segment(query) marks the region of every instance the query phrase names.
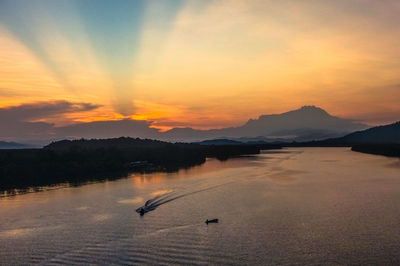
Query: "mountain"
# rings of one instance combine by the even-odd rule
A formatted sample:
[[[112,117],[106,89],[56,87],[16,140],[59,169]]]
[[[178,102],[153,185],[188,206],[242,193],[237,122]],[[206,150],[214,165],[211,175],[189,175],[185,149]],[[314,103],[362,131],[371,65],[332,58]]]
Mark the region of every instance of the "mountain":
[[[242,145],[246,143],[244,143],[239,141],[227,139],[214,139],[212,140],[205,140],[200,142],[196,142],[195,144],[206,145]]]
[[[327,140],[327,142],[344,144],[348,146],[352,146],[352,151],[354,151],[371,154],[388,156],[391,157],[400,157],[400,121],[395,123],[383,126],[374,127],[363,131],[354,132],[343,137],[331,140]]]
[[[130,137],[148,138],[174,142],[197,142],[206,140],[221,139],[228,139],[243,142],[286,142],[296,141],[298,142],[340,137],[352,132],[367,128],[367,126],[353,121],[332,116],[322,109],[314,106],[305,106],[299,109],[279,114],[262,115],[256,119],[251,119],[241,126],[207,130],[199,130],[191,128],[174,128],[163,133],[157,129],[152,127],[152,123],[149,121],[126,119],[114,121],[97,121],[84,123],[80,123],[64,126],[56,126],[52,124],[44,122],[21,122],[13,125],[3,124],[0,131],[0,138],[6,138],[17,142],[21,141],[39,146],[47,145],[50,141],[55,141],[63,139],[98,138],[114,138],[123,136]]]
[[[367,128],[368,126],[357,122],[332,116],[322,109],[314,106],[304,106],[299,109],[279,114],[266,115],[262,115],[257,119],[250,119],[243,126],[209,130],[197,130],[190,128],[174,128],[164,133],[162,137],[164,140],[181,141],[199,141],[207,139],[226,138],[226,139],[249,138],[265,138],[273,141],[275,139],[291,141],[304,141],[317,140],[342,136],[355,131]]]
[[[10,142],[0,141],[0,149],[17,149],[32,148],[32,146],[25,144],[13,142]]]

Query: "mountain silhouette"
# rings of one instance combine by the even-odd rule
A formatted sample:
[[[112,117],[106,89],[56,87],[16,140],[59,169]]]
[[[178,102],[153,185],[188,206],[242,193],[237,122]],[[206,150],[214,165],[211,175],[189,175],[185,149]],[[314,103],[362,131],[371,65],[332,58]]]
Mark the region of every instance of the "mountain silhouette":
[[[322,139],[342,136],[355,131],[367,128],[368,126],[357,122],[332,116],[322,109],[315,106],[304,106],[299,109],[279,114],[266,115],[262,115],[257,119],[250,119],[243,126],[209,130],[197,130],[190,128],[174,128],[164,133],[163,139],[177,141],[199,141],[207,139],[224,138],[232,139],[239,138],[253,138],[257,137],[261,139],[265,138],[270,139],[283,139],[301,141],[318,140]]]
[[[0,149],[19,149],[32,148],[32,146],[31,145],[19,143],[13,142],[0,141]]]
[[[174,142],[196,142],[215,139],[228,139],[243,142],[277,142],[294,141],[298,142],[340,137],[352,132],[368,128],[366,125],[350,120],[334,117],[321,108],[313,106],[304,106],[299,109],[279,114],[262,115],[255,119],[251,119],[241,126],[207,130],[199,130],[191,128],[176,128],[163,132],[153,127],[150,121],[127,119],[112,121],[99,121],[75,124],[64,126],[57,126],[44,122],[22,122],[12,125],[4,123],[0,131],[0,138],[42,146],[47,144],[51,141],[55,141],[63,139],[96,138],[114,138],[122,136],[131,137],[148,138]]]
[[[400,121],[395,123],[383,126],[379,126],[370,128],[362,131],[358,131],[339,138],[329,139],[322,141],[317,141],[305,143],[298,143],[299,145],[324,146],[352,146],[351,150],[364,153],[394,157],[400,157]]]
[[[354,132],[340,138],[328,139],[322,142],[326,143],[343,144],[347,144],[351,145],[367,143],[368,144],[375,144],[396,143],[400,143],[400,121],[395,123],[387,125],[374,127],[361,131]]]
[[[195,143],[197,144],[204,145],[241,145],[246,144],[243,142],[234,140],[226,139],[215,139],[213,140],[206,140],[199,142]]]

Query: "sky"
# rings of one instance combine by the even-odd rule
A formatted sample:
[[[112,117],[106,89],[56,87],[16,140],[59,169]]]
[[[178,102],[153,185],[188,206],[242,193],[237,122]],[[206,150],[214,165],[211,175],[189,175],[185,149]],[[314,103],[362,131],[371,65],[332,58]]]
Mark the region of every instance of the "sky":
[[[51,125],[63,126],[83,122],[129,119],[141,120],[155,128],[165,130],[175,127],[189,127],[206,129],[240,125],[249,119],[264,114],[279,113],[299,108],[304,105],[316,105],[336,116],[352,119],[372,125],[384,124],[400,120],[400,0],[310,0],[276,1],[214,0],[114,1],[92,0],[0,0],[0,123],[10,123],[14,121],[35,123],[39,127]]]

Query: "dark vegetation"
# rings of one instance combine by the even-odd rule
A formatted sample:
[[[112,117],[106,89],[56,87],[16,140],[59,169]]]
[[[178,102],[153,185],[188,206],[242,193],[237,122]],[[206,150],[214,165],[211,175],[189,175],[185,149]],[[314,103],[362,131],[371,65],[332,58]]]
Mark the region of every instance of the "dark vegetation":
[[[355,132],[344,136],[343,137],[326,139],[327,140],[305,142],[299,143],[294,142],[294,143],[285,144],[285,146],[290,146],[329,147],[350,147],[355,146],[360,144],[367,145],[374,144],[375,146],[381,144],[385,147],[387,147],[387,144],[394,143],[400,143],[400,121],[392,124],[387,125],[374,127],[364,130]]]
[[[286,147],[352,147],[353,152],[354,151],[378,155],[381,155],[393,157],[400,157],[400,121],[395,123],[383,126],[373,127],[365,130],[352,133],[339,138],[333,138],[324,140],[298,143],[295,142],[283,144]]]
[[[353,151],[389,156],[400,157],[400,122],[392,124],[355,132],[339,138],[334,138],[318,141],[272,144],[264,142],[244,143],[222,139],[207,141],[200,144],[172,143],[146,139],[121,138],[111,139],[76,140],[72,141],[66,140],[55,142],[41,149],[16,149],[0,150],[0,191],[50,185],[68,182],[73,185],[84,182],[120,178],[132,172],[172,171],[204,163],[207,157],[213,157],[223,161],[231,157],[250,154],[257,154],[263,149],[275,149],[283,147],[352,147]]]
[[[352,151],[354,151],[372,154],[378,155],[382,155],[392,157],[400,157],[400,144],[398,143],[389,143],[385,144],[359,144],[352,147]]]
[[[115,139],[76,140],[72,141],[66,140],[52,143],[41,149],[7,150],[0,150],[0,190],[22,189],[32,187],[51,185],[62,183],[78,184],[82,182],[109,179],[113,179],[124,176],[132,172],[175,171],[181,168],[185,168],[204,163],[207,157],[214,157],[220,160],[225,160],[233,156],[252,154],[259,154],[260,148],[256,146],[246,145],[213,146],[179,143],[171,143],[153,140],[126,138],[122,137]]]
[[[301,142],[297,143],[295,142],[284,144],[285,147],[351,147],[351,150],[354,151],[378,155],[382,155],[392,157],[400,157],[400,121],[389,125],[374,127],[364,130],[355,132],[339,138],[333,138],[319,141]]]
[[[358,131],[347,135],[341,138],[335,139],[341,142],[352,143],[353,145],[363,143],[374,143],[379,144],[379,143],[383,144],[392,143],[400,143],[400,121],[389,125],[373,127],[362,131]]]

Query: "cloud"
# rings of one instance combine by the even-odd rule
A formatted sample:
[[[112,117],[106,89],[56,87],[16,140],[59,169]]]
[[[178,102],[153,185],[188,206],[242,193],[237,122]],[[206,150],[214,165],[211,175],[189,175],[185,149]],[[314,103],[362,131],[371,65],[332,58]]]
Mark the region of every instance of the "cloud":
[[[19,141],[22,140],[36,141],[48,139],[55,137],[55,127],[53,123],[38,121],[53,117],[62,116],[73,113],[89,111],[98,108],[99,105],[88,103],[76,103],[65,101],[51,101],[47,102],[41,102],[27,103],[19,105],[0,108],[0,139],[5,140]]]
[[[0,108],[0,121],[3,122],[15,121],[26,122],[37,119],[41,119],[59,115],[71,113],[82,112],[93,110],[101,106],[89,103],[74,103],[62,100],[60,101],[37,102],[22,104],[17,106],[13,106]]]
[[[125,119],[113,121],[98,121],[83,123],[76,123],[71,117],[75,114],[91,111],[100,107],[100,105],[82,102],[56,101],[50,101],[48,102],[39,102],[27,103],[16,106],[12,106],[0,108],[0,140],[23,142],[40,145],[45,145],[51,141],[69,138],[108,138],[124,136],[147,138],[159,138],[159,130],[150,127],[152,122],[141,120]],[[60,126],[53,123],[53,121],[68,121],[73,123],[72,124]]]
[[[125,136],[147,138],[159,138],[159,130],[150,127],[152,122],[140,120],[124,119],[123,120],[111,121],[98,121],[86,123],[82,123],[60,127],[55,128],[55,133],[58,138],[108,138]]]

